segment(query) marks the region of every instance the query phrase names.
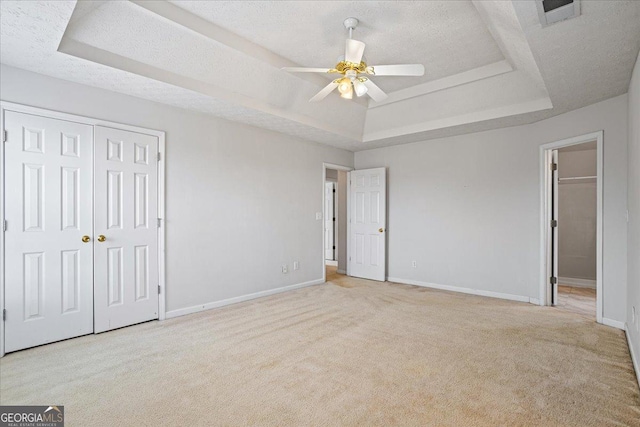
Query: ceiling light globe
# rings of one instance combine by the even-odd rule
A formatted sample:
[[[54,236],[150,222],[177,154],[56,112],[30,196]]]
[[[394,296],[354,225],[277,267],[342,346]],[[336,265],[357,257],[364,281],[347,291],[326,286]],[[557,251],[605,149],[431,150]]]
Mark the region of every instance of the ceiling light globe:
[[[344,80],[342,81],[341,81],[338,87],[339,92],[344,95],[344,94],[349,93],[352,91],[351,86],[351,82],[348,80]]]
[[[357,96],[360,97],[367,93],[368,89],[366,85],[362,82],[358,80],[353,81],[354,89],[354,90]]]
[[[353,97],[353,92],[351,91],[347,91],[349,92],[342,93],[340,96],[345,99],[352,99]]]

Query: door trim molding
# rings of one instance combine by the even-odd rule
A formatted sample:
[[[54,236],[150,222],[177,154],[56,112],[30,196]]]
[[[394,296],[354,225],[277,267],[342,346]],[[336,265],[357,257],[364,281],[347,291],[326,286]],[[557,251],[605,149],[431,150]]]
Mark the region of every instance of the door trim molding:
[[[158,257],[160,294],[158,312],[159,320],[164,320],[166,316],[166,290],[165,257],[166,222],[165,211],[165,166],[166,156],[165,145],[166,133],[163,131],[135,126],[89,117],[72,114],[0,100],[0,128],[4,137],[5,126],[4,121],[5,111],[11,111],[95,126],[102,126],[150,135],[158,137],[160,158],[158,162],[158,216],[161,221],[161,225],[158,229]],[[4,192],[4,174],[0,174],[0,188],[2,192],[0,198],[0,247],[0,270],[5,271],[4,266],[5,252],[4,254],[5,240],[3,224],[5,219]],[[5,323],[0,314],[0,357],[4,356]],[[5,309],[4,293],[5,285],[4,274],[0,274],[0,309]],[[0,164],[4,166],[4,141],[0,151]]]
[[[322,242],[321,263],[322,261],[322,283],[326,283],[326,279],[325,250],[324,216],[325,196],[326,169],[331,169],[340,171],[344,171],[348,173],[354,169],[353,167],[340,165],[324,162],[323,161],[322,170],[322,206],[323,218],[321,222]],[[349,233],[350,222],[349,219],[349,210],[350,202],[349,191],[347,191],[347,198],[346,196],[347,204],[347,232]],[[349,250],[349,239],[347,234],[347,242],[345,250],[348,258]],[[347,259],[347,272],[349,263]],[[334,236],[335,239],[338,236]],[[336,213],[336,218],[338,217]]]
[[[603,213],[603,195],[604,182],[603,169],[603,157],[604,131],[595,132],[540,145],[539,151],[540,173],[540,260],[539,299],[540,305],[549,305],[550,291],[549,277],[551,277],[549,255],[550,229],[549,225],[551,221],[549,199],[550,195],[549,186],[551,182],[550,157],[553,150],[596,140],[597,144],[597,190],[596,259],[596,323],[603,323]]]

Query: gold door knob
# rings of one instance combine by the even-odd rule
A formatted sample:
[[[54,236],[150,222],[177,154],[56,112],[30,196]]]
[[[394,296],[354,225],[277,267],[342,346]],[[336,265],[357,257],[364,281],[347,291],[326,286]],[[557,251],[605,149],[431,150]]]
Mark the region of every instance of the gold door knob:
[[[381,233],[385,230],[383,228],[379,228],[378,232],[379,231]]]
[[[104,242],[106,239],[107,238],[103,235],[99,235],[97,239],[100,242]]]
[[[82,241],[85,243],[89,242],[91,240],[89,236],[85,235],[82,237]]]

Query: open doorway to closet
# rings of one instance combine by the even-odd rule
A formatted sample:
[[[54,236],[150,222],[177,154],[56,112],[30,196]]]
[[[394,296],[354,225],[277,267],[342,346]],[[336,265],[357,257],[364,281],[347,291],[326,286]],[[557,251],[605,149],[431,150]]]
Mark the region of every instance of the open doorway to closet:
[[[596,140],[558,149],[558,284],[558,308],[595,318],[596,309],[597,233],[597,145]]]
[[[563,311],[569,311],[602,322],[602,169],[603,137],[602,132],[596,133],[553,143],[543,146],[544,188],[544,216],[543,225],[545,240],[546,264],[541,299],[544,305],[552,305]]]
[[[352,168],[335,165],[324,164],[323,179],[323,266],[325,273],[325,281],[337,280],[341,275],[346,275],[347,265],[347,208],[348,186],[348,173]]]

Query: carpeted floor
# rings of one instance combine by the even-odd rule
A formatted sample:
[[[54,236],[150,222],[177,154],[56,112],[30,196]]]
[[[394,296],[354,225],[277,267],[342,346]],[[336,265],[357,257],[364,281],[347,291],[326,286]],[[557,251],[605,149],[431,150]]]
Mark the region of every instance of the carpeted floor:
[[[7,355],[0,362],[0,403],[5,404],[64,404],[68,426],[215,426],[356,425],[475,426],[579,426],[640,425],[640,401],[638,388],[623,332],[594,322],[580,315],[532,305],[389,283],[378,283],[332,275],[329,283],[162,322],[152,322],[99,335],[83,337]]]

